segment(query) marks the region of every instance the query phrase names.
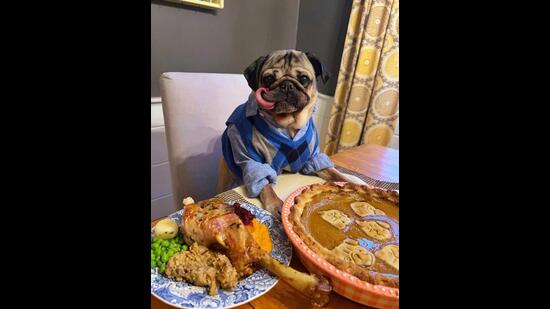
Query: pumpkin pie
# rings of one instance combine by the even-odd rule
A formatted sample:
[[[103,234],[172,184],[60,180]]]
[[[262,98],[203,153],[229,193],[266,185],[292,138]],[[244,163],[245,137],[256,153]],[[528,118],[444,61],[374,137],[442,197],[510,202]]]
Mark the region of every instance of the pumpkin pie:
[[[399,193],[362,185],[348,184],[340,185],[332,183],[311,185],[295,198],[295,203],[291,210],[290,218],[295,232],[311,250],[339,269],[369,283],[399,288]]]

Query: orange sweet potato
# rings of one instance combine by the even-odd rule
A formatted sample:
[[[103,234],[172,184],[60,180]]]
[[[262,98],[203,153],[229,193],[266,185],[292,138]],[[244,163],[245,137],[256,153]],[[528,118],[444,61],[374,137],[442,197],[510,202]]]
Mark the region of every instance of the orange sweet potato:
[[[254,239],[259,245],[262,249],[269,253],[271,252],[272,248],[272,242],[269,233],[268,228],[263,224],[254,217],[251,224],[245,226]]]

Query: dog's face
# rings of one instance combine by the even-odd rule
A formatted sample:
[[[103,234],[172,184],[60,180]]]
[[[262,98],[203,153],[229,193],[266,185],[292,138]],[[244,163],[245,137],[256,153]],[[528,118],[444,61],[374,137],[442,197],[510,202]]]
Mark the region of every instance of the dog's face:
[[[256,94],[258,105],[266,112],[270,114],[281,127],[297,130],[304,126],[311,115],[317,95],[317,77],[325,83],[328,79],[328,74],[316,57],[310,54],[294,50],[279,50],[259,58],[246,69],[244,73],[249,85]]]

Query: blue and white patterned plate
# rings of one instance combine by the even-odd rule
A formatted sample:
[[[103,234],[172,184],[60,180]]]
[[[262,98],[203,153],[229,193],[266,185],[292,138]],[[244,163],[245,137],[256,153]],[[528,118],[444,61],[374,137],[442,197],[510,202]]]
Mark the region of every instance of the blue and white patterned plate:
[[[208,296],[206,288],[195,286],[186,282],[177,282],[159,274],[157,268],[151,269],[151,293],[162,301],[176,307],[185,308],[231,308],[251,301],[268,292],[278,282],[278,278],[271,274],[261,267],[249,276],[239,281],[235,289],[231,291],[227,291],[219,288],[217,296]],[[280,221],[267,211],[250,204],[240,203],[241,206],[252,212],[258,220],[267,226],[273,243],[272,256],[285,265],[289,265],[292,254],[292,246],[284,231],[283,227]],[[180,224],[183,210],[167,216]],[[153,236],[153,228],[150,235]]]

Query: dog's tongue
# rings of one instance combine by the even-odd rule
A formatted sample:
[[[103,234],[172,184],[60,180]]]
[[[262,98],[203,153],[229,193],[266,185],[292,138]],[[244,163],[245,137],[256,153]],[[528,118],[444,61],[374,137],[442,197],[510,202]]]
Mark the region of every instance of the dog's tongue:
[[[269,110],[274,108],[274,102],[270,102],[265,100],[262,96],[262,93],[268,93],[270,89],[266,88],[258,88],[256,92],[255,91],[256,99],[256,100],[259,106],[264,109]]]

